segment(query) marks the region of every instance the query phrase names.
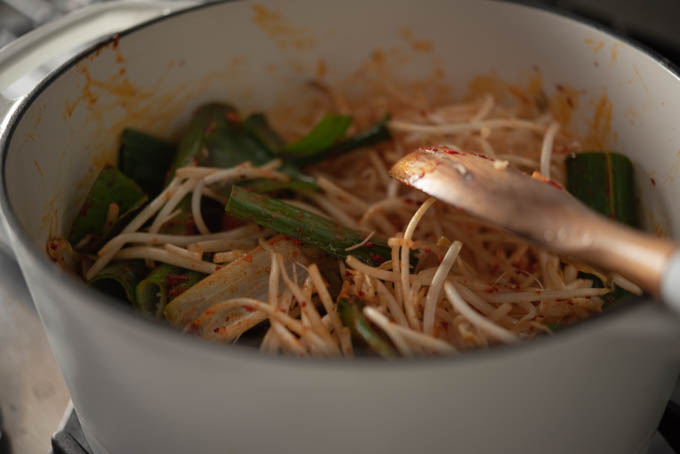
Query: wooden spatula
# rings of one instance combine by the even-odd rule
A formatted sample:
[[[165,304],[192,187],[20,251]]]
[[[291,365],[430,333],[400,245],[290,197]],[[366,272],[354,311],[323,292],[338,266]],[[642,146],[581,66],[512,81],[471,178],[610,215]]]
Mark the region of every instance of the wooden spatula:
[[[636,283],[656,297],[664,300],[680,311],[680,256],[675,243],[648,235],[614,222],[592,211],[553,181],[536,179],[485,156],[455,151],[445,147],[421,148],[398,161],[389,172],[393,177],[442,201],[463,209],[472,215],[491,222],[559,255],[567,256],[599,268],[616,272]]]

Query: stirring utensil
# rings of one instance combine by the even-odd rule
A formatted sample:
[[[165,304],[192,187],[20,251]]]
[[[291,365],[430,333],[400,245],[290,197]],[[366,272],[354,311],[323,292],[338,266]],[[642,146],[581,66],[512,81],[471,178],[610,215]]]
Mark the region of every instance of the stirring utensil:
[[[462,209],[470,214],[504,228],[537,245],[560,255],[569,257],[596,267],[613,271],[634,282],[657,298],[661,298],[680,312],[680,254],[676,253],[678,247],[675,243],[646,234],[617,223],[592,211],[552,180],[534,178],[507,166],[507,162],[498,161],[482,155],[462,152],[443,147],[426,147],[414,151],[397,162],[389,172],[393,177],[438,199]]]

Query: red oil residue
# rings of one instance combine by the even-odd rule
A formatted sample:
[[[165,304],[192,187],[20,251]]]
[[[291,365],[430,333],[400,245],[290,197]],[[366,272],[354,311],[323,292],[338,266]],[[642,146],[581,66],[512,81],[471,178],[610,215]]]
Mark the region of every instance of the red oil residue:
[[[565,125],[570,123],[573,111],[580,105],[580,97],[583,92],[563,84],[556,84],[556,89],[549,102],[551,112],[556,120],[562,124]]]
[[[603,149],[610,145],[612,140],[611,119],[612,121],[612,104],[605,91],[595,103],[595,109],[592,121],[588,125],[589,129],[583,141],[584,148]]]
[[[316,46],[316,40],[313,34],[305,28],[297,26],[287,20],[278,12],[270,9],[264,5],[254,4],[252,7],[253,16],[251,21],[257,26],[282,50],[292,49],[299,50],[308,50]]]

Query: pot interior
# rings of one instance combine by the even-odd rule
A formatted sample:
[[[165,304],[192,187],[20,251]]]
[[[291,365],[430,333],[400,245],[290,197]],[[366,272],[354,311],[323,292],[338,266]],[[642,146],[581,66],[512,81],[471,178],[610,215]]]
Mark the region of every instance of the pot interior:
[[[104,44],[68,64],[41,86],[27,101],[10,136],[4,174],[13,214],[36,247],[42,250],[48,236],[66,232],[99,170],[107,163],[115,164],[120,132],[129,125],[164,137],[175,138],[196,106],[210,100],[228,101],[243,111],[273,110],[278,118],[304,115],[311,78],[347,89],[351,94],[384,89],[387,81],[395,86],[421,87],[440,99],[459,99],[485,88],[496,90],[499,96],[510,96],[514,85],[545,97],[551,108],[594,149],[614,149],[629,156],[635,164],[643,225],[660,235],[677,236],[680,232],[680,213],[667,210],[680,189],[680,132],[673,122],[680,112],[680,80],[663,64],[627,43],[591,27],[548,12],[519,5],[469,0],[431,2],[427,8],[417,8],[407,0],[323,3],[307,0],[285,2],[225,3],[205,6],[142,26]]]

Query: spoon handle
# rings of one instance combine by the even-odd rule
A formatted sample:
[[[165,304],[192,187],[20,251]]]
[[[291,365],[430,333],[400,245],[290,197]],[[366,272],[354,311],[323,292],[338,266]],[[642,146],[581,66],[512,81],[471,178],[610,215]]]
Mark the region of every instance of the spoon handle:
[[[661,298],[667,305],[670,308],[677,313],[680,313],[680,252],[675,252],[671,257],[662,278],[660,292]]]
[[[639,232],[598,215],[594,214],[580,218],[574,218],[573,222],[580,224],[575,229],[581,232],[581,247],[574,251],[575,256],[600,268],[614,271],[636,283],[656,297],[661,298],[680,313],[680,256],[677,245],[670,241]]]

